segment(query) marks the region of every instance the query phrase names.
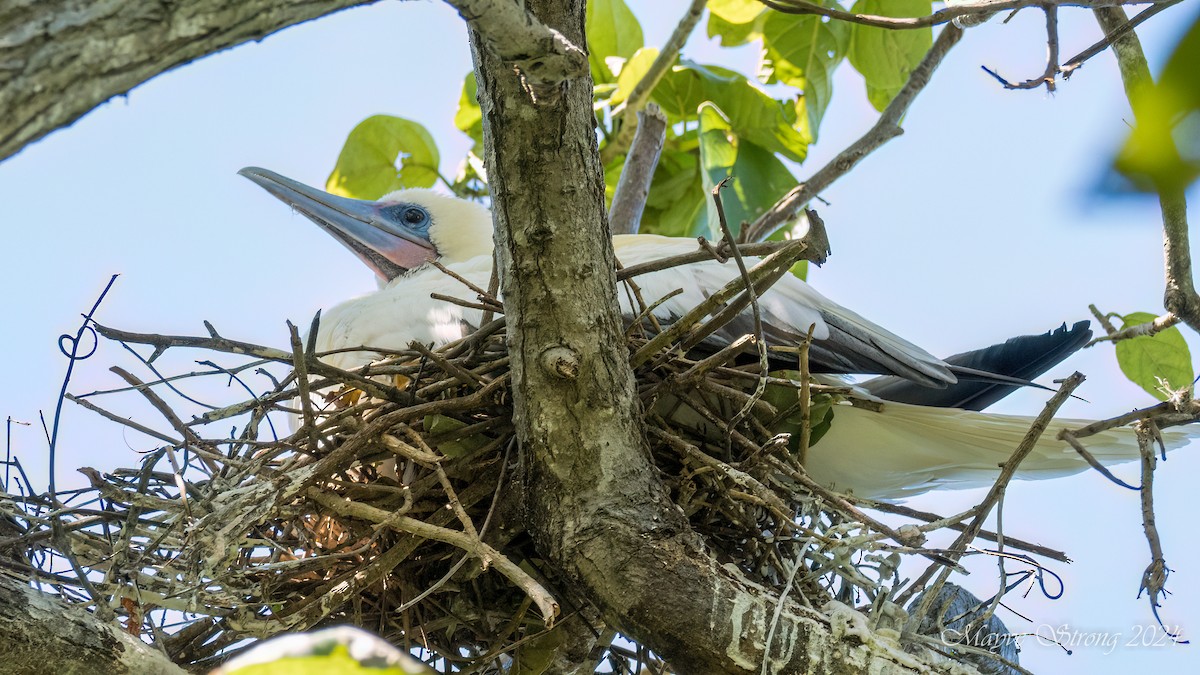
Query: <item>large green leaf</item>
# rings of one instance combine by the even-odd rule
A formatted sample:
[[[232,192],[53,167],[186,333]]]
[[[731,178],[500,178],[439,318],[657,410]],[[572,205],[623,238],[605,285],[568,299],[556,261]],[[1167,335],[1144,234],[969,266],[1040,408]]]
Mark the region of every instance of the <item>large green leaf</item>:
[[[652,98],[670,115],[677,119],[686,120],[693,119],[702,103],[711,101],[725,114],[737,135],[797,162],[803,161],[807,150],[807,139],[795,128],[797,117],[794,102],[775,100],[756,87],[744,75],[716,66],[704,66],[686,62],[672,68],[663,78],[652,94]]]
[[[640,49],[622,65],[617,80],[617,86],[610,99],[609,104],[615,107],[626,99],[637,85],[645,76],[650,67],[659,54],[659,50],[652,47]]]
[[[704,103],[699,110],[701,174],[705,191],[710,192],[715,185],[728,176],[734,179],[721,193],[728,224],[735,236],[739,233],[741,223],[753,221],[796,185],[795,179],[779,159],[771,152],[747,139],[737,137],[728,119],[712,103]],[[706,235],[715,241],[722,236],[715,206],[709,199]]]
[[[423,126],[411,120],[385,115],[375,115],[361,122],[351,131],[326,184],[326,190],[333,194],[353,198],[373,200],[395,190],[408,187],[431,187],[438,179],[439,154],[434,140]]]
[[[477,98],[477,85],[475,75],[473,71],[465,76],[458,107],[454,119],[455,126],[469,136],[478,143],[482,142],[482,113]]]
[[[835,21],[822,21],[822,17],[814,15],[796,15],[770,12],[763,26],[763,49],[760,61],[760,78],[767,82],[778,81],[801,89],[804,95],[801,100],[802,116],[798,110],[802,131],[811,142],[815,141],[820,123],[831,99],[833,72],[844,57],[849,45],[849,29],[846,23]]]
[[[761,38],[763,24],[770,13],[762,9],[752,20],[744,23],[734,23],[727,20],[715,13],[710,12],[706,28],[708,37],[718,37],[721,45],[725,47],[736,47]]]
[[[623,0],[591,0],[587,3],[586,14],[586,34],[589,52],[589,61],[594,81],[598,83],[606,83],[614,81],[614,77],[606,62],[609,57],[631,58],[637,50],[645,46],[641,27],[633,13]]]
[[[1172,390],[1190,389],[1194,377],[1189,348],[1180,330],[1175,326],[1151,336],[1143,336],[1116,342],[1116,354],[1119,365],[1126,377],[1160,400],[1168,398],[1161,390],[1160,378],[1165,381]],[[1121,317],[1125,328],[1153,321],[1156,317],[1152,313],[1136,312]]]
[[[1140,190],[1182,190],[1200,177],[1200,18],[1197,18],[1169,58],[1156,85],[1142,90],[1135,95],[1132,103],[1137,114],[1137,123],[1116,160],[1115,167]]]
[[[730,23],[741,24],[752,22],[764,9],[762,4],[756,0],[708,0],[707,7],[710,13]]]
[[[851,29],[849,61],[865,79],[868,97],[874,107],[882,111],[906,82],[909,75],[932,45],[932,28],[909,30],[892,30],[855,24]],[[914,17],[930,14],[931,0],[857,0],[852,9],[854,13],[895,17]]]

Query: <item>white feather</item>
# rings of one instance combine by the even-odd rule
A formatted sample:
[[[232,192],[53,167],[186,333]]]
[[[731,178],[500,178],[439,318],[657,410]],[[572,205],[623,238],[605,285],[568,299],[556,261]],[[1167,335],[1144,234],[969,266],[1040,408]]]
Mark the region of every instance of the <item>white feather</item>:
[[[805,467],[811,477],[825,485],[868,498],[891,500],[905,498],[936,489],[963,489],[992,485],[999,473],[999,466],[1010,458],[1030,428],[1035,417],[997,414],[887,402],[879,412],[844,404],[836,406],[830,430],[810,450]],[[1087,420],[1055,419],[1039,439],[1029,456],[1020,464],[1015,478],[1029,480],[1056,478],[1085,471],[1090,467],[1067,443],[1056,438],[1061,429],[1077,429],[1091,423]],[[1121,427],[1083,439],[1084,446],[1105,466],[1139,459],[1140,452],[1133,430]],[[1167,449],[1175,450],[1190,441],[1188,433],[1177,428],[1162,432]]]
[[[887,402],[880,413],[839,404],[830,431],[809,451],[808,472],[821,483],[870,498],[900,499],[934,489],[975,487],[991,483],[1027,431],[1033,419]],[[323,314],[315,345],[319,352],[363,348],[322,357],[327,363],[350,370],[379,358],[371,347],[401,351],[414,341],[435,347],[464,337],[480,323],[481,311],[430,298],[432,292],[473,300],[470,289],[435,267],[423,266],[386,284],[380,291],[341,303]],[[894,359],[935,380],[954,381],[942,362],[914,345],[828,299],[797,278],[787,274],[759,299],[763,321],[785,334],[804,335],[812,324],[816,341],[830,339],[831,329],[826,317],[879,351],[880,358]],[[380,200],[419,202],[432,214],[431,236],[442,255],[442,264],[478,286],[487,287],[491,272],[491,224],[488,212],[479,206],[427,191],[406,190]],[[739,274],[735,264],[710,261],[638,276],[636,282],[650,305],[680,288],[682,292],[658,305],[654,314],[664,322],[680,317]],[[1052,478],[1085,470],[1087,466],[1070,447],[1054,438],[1060,428],[1084,426],[1085,421],[1059,420],[1050,426],[1016,476],[1025,479]],[[644,235],[614,237],[616,257],[626,267],[696,250],[694,240]],[[1104,464],[1128,461],[1140,456],[1136,441],[1130,429],[1112,430],[1088,439],[1087,447]],[[1169,449],[1187,442],[1187,433],[1172,430],[1164,433]],[[620,288],[620,305],[626,315],[633,315],[632,293]]]

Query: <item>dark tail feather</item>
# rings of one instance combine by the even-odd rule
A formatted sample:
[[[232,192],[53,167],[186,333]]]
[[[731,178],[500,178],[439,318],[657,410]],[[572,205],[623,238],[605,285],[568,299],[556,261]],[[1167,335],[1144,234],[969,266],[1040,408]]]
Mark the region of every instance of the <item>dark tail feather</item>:
[[[1037,377],[1081,348],[1092,338],[1089,321],[1080,321],[1068,330],[1065,323],[1060,328],[1042,335],[1019,336],[989,347],[956,355],[945,359],[959,378],[959,383],[935,390],[895,376],[874,378],[860,385],[875,395],[886,400],[929,406],[958,408],[979,411],[1002,399],[1030,380]]]

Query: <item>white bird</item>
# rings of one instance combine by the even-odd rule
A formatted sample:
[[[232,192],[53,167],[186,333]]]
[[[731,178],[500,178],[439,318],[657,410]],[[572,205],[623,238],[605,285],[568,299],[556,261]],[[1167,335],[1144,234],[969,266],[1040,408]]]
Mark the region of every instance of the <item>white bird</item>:
[[[773,344],[795,344],[814,326],[810,361],[815,373],[890,375],[863,384],[864,389],[887,400],[878,411],[838,404],[830,430],[809,451],[806,468],[813,478],[834,488],[868,498],[900,499],[938,488],[966,488],[991,484],[1026,432],[1034,418],[977,412],[1075,351],[1090,335],[1085,323],[1047,335],[1016,338],[1002,345],[942,360],[821,295],[802,280],[786,274],[758,299],[767,338]],[[348,350],[322,357],[327,363],[350,370],[380,358],[370,347],[403,351],[412,341],[437,346],[468,336],[480,323],[482,311],[430,298],[433,293],[463,297],[468,288],[428,262],[434,260],[481,288],[489,285],[493,245],[491,215],[483,206],[423,189],[399,190],[373,202],[330,195],[264,169],[247,168],[239,172],[310,219],[357,255],[379,277],[380,290],[324,310],[315,341],[316,351]],[[648,304],[683,289],[653,309],[656,317],[665,324],[675,320],[739,274],[736,266],[711,260],[638,276],[637,281]],[[1018,470],[1017,478],[1042,479],[1077,473],[1089,467],[1072,448],[1055,438],[1059,429],[1083,427],[1088,421],[1056,420]],[[617,257],[626,267],[696,250],[696,240],[648,235],[622,235],[612,238]],[[1090,436],[1086,447],[1105,465],[1139,458],[1136,436],[1127,428]],[[712,337],[729,341],[749,331],[749,311]],[[1164,434],[1169,449],[1186,443],[1188,434],[1172,429]],[[627,294],[619,294],[625,315],[635,315]],[[956,373],[973,379],[959,383]]]

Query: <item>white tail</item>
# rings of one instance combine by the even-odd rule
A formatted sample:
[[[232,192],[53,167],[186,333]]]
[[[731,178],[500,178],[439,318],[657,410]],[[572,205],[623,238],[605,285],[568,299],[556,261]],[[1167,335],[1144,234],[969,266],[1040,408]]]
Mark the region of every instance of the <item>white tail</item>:
[[[814,479],[838,490],[876,499],[901,499],[935,489],[961,489],[991,485],[999,474],[999,465],[1008,460],[1028,430],[1034,418],[885,402],[881,413],[846,405],[837,405],[830,431],[809,451],[807,470]],[[1052,422],[1019,468],[1016,477],[1022,479],[1049,479],[1085,471],[1089,466],[1068,444],[1055,438],[1059,430],[1079,428],[1091,422],[1086,420],[1059,419]],[[1133,429],[1119,428],[1083,439],[1084,446],[1104,465],[1133,461],[1141,456]],[[1178,428],[1162,432],[1169,451],[1188,443],[1192,435]]]

